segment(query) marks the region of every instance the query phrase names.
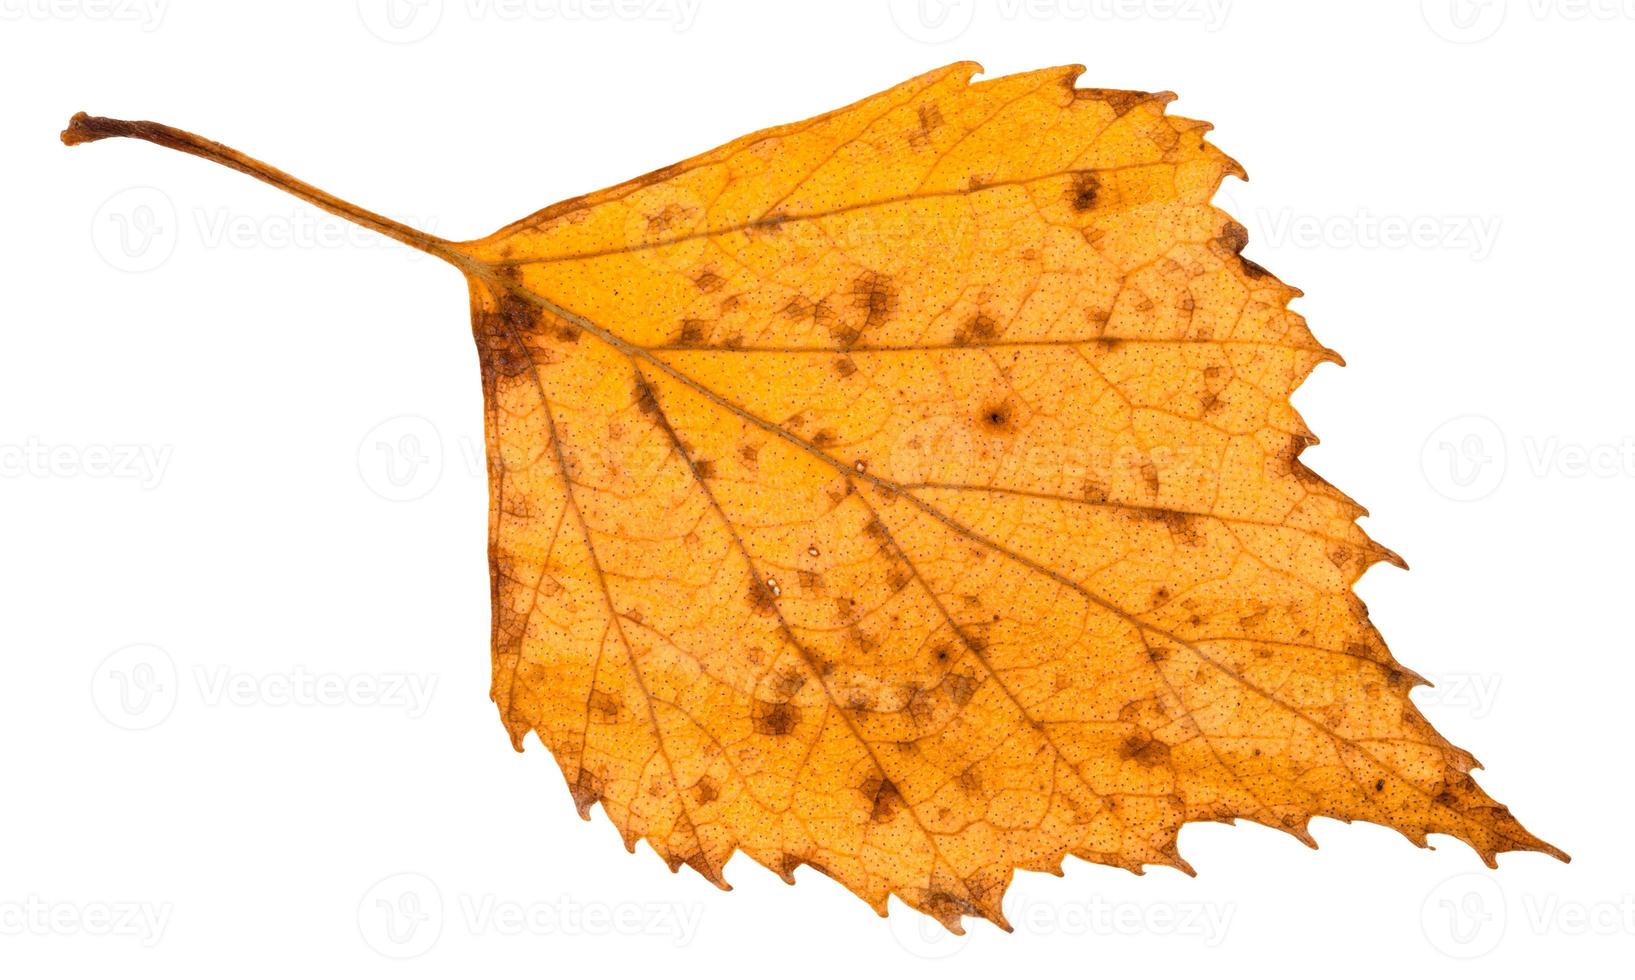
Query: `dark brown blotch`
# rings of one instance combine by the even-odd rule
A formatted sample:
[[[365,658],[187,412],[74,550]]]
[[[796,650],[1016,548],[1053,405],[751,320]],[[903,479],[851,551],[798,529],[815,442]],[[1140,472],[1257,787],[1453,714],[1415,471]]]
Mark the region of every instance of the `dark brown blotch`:
[[[870,806],[870,820],[876,823],[889,822],[903,803],[902,799],[896,787],[890,780],[878,775],[871,775],[860,785],[859,790]]]
[[[600,717],[601,721],[610,723],[616,721],[622,704],[621,700],[615,695],[599,690],[593,690],[588,699],[588,705],[591,711]]]
[[[1121,757],[1127,760],[1133,760],[1146,767],[1152,767],[1166,764],[1170,757],[1170,747],[1165,743],[1152,738],[1149,734],[1142,732],[1126,738],[1120,749]]]
[[[753,714],[753,728],[759,734],[774,736],[783,736],[793,732],[799,723],[800,711],[796,706],[783,702],[757,701]]]
[[[638,376],[634,382],[632,394],[635,406],[644,414],[657,418],[662,416],[662,412],[657,400],[656,395],[651,386],[645,379]]]
[[[1241,253],[1248,244],[1248,233],[1245,226],[1234,220],[1229,220],[1216,239],[1216,243],[1232,254],[1236,255]]]
[[[898,291],[893,281],[881,273],[870,271],[854,280],[851,291],[854,304],[864,315],[863,328],[873,327],[887,322],[896,311],[898,303]]]
[[[1093,171],[1082,171],[1074,174],[1066,193],[1069,204],[1077,212],[1086,212],[1094,207],[1100,194],[1101,186],[1099,179]]]
[[[957,705],[963,706],[969,703],[980,685],[980,681],[974,677],[965,674],[951,673],[945,679],[943,684],[951,701]]]
[[[674,341],[677,346],[693,346],[701,344],[705,341],[709,324],[704,319],[688,318],[681,321],[680,329]]]
[[[990,403],[980,410],[978,418],[982,429],[992,435],[1000,436],[1013,434],[1016,429],[1016,412],[1009,400]]]
[[[768,583],[752,576],[749,586],[748,596],[751,607],[757,614],[770,615],[776,611],[776,597]]]

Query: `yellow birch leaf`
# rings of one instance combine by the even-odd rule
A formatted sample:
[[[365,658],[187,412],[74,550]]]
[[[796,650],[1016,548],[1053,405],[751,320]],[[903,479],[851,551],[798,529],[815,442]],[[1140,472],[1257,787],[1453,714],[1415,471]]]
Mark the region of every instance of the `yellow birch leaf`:
[[[1065,855],[1139,871],[1147,864],[1183,868],[1176,833],[1188,821],[1255,820],[1314,844],[1306,825],[1315,815],[1389,825],[1421,845],[1432,832],[1463,839],[1490,864],[1501,850],[1559,851],[1530,834],[1470,778],[1475,759],[1436,733],[1408,698],[1420,678],[1394,661],[1351,587],[1372,562],[1400,560],[1356,526],[1361,508],[1298,461],[1312,436],[1288,396],[1318,363],[1338,360],[1287,306],[1298,292],[1243,256],[1245,229],[1209,202],[1220,181],[1242,169],[1205,140],[1207,124],[1165,114],[1170,95],[1075,87],[1077,65],[971,83],[978,66],[962,62],[814,119],[752,134],[669,168],[541,211],[476,242],[446,242],[353,206],[220,145],[163,125],[76,116],[64,141],[135,136],[228,164],[452,263],[468,277],[484,389],[491,506],[493,700],[516,748],[534,731],[557,760],[582,815],[598,802],[623,836],[725,888],[724,865],[739,850],[789,880],[803,863],[835,878],[883,914],[891,894],[958,931],[962,915],[1005,923],[1000,902],[1016,868],[1059,872]]]

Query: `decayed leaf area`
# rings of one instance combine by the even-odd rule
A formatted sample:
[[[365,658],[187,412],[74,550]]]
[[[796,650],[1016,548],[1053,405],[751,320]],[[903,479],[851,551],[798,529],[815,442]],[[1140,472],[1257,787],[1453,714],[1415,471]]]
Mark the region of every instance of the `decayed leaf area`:
[[[1350,586],[1375,561],[1401,562],[1356,526],[1364,510],[1298,461],[1313,438],[1288,396],[1318,363],[1338,360],[1287,306],[1300,293],[1241,255],[1247,232],[1209,199],[1237,164],[1204,140],[1207,124],[1165,114],[1172,95],[1076,88],[1079,66],[973,82],[969,62],[927,74],[832,114],[754,134],[638,180],[551,207],[479,241],[443,245],[469,278],[486,404],[493,601],[493,697],[516,748],[534,730],[555,757],[584,816],[598,802],[633,850],[638,839],[724,888],[723,867],[738,850],[791,881],[802,864],[834,877],[883,914],[892,893],[958,932],[962,915],[1005,923],[1000,901],[1016,868],[1059,872],[1066,855],[1140,872],[1146,864],[1191,870],[1176,849],[1183,823],[1250,819],[1315,844],[1306,827],[1314,815],[1386,824],[1422,846],[1431,832],[1463,839],[1490,864],[1505,849],[1562,853],[1529,833],[1470,778],[1475,759],[1436,733],[1408,697],[1421,678],[1394,661]]]

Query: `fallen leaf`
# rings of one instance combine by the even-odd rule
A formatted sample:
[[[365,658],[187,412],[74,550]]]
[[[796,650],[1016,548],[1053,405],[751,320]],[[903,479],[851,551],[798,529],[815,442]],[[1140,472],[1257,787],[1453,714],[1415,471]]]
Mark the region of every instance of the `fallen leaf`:
[[[66,143],[130,135],[215,160],[453,263],[468,279],[484,389],[491,507],[493,697],[516,749],[535,731],[557,760],[583,816],[599,801],[631,849],[644,838],[673,869],[687,863],[715,885],[737,849],[791,881],[802,864],[834,877],[884,915],[892,893],[956,931],[972,915],[1006,926],[1000,902],[1016,868],[1059,872],[1065,855],[1130,869],[1186,866],[1176,833],[1188,821],[1251,819],[1308,842],[1314,815],[1386,824],[1422,846],[1431,832],[1464,839],[1489,865],[1505,849],[1564,853],[1533,836],[1470,778],[1475,759],[1437,734],[1408,698],[1420,678],[1394,661],[1350,587],[1373,562],[1401,562],[1356,526],[1364,510],[1298,461],[1314,439],[1288,397],[1318,363],[1338,360],[1286,305],[1300,293],[1243,256],[1246,230],[1209,202],[1220,181],[1242,169],[1205,140],[1206,124],[1165,114],[1171,95],[1075,87],[1079,66],[971,83],[976,64],[949,65],[834,113],[761,132],[630,182],[550,207],[478,241],[449,243],[358,208],[216,143],[159,124],[75,116]]]

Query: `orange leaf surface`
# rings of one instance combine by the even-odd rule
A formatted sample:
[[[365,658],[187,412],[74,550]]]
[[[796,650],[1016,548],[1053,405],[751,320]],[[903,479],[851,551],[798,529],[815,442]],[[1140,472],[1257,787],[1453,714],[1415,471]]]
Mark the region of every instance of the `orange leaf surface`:
[[[1401,562],[1356,526],[1362,509],[1297,460],[1313,439],[1289,395],[1318,363],[1338,360],[1286,306],[1299,292],[1241,256],[1247,233],[1209,199],[1237,164],[1204,140],[1207,124],[1165,114],[1170,95],[1075,88],[1078,66],[972,83],[971,63],[942,68],[826,116],[761,132],[642,178],[548,208],[479,241],[448,243],[373,215],[224,147],[165,126],[76,116],[65,141],[131,135],[218,160],[452,262],[468,276],[485,397],[491,508],[493,698],[516,748],[535,731],[559,764],[582,815],[598,802],[623,835],[725,887],[723,868],[738,850],[790,880],[803,863],[834,877],[883,914],[892,893],[956,930],[966,914],[1005,924],[1000,901],[1016,868],[1058,872],[1065,855],[1125,868],[1180,867],[1176,833],[1188,821],[1252,819],[1310,842],[1314,815],[1387,824],[1421,845],[1432,832],[1460,837],[1490,863],[1501,850],[1560,852],[1532,835],[1470,778],[1475,759],[1437,734],[1408,698],[1420,678],[1394,661],[1350,586],[1375,561]]]

